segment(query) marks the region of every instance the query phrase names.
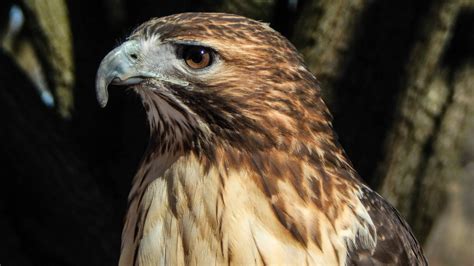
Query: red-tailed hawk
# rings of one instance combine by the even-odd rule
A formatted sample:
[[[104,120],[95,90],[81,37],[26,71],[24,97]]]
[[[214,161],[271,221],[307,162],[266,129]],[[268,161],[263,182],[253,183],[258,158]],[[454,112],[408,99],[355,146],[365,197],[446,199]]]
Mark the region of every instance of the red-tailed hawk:
[[[111,51],[103,60],[97,73],[97,93],[100,104],[105,107],[108,99],[107,87],[112,84],[130,87],[141,96],[150,127],[150,141],[129,196],[129,207],[123,232],[120,265],[206,265],[223,264],[246,265],[427,265],[422,250],[407,225],[394,208],[362,182],[338,142],[331,124],[331,116],[321,97],[318,82],[290,43],[266,24],[235,15],[215,13],[185,13],[151,20],[138,27],[123,44]]]

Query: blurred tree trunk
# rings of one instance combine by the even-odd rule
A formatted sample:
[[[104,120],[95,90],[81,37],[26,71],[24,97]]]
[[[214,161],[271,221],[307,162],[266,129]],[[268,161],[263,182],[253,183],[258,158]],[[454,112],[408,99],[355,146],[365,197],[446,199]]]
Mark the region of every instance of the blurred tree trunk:
[[[21,5],[25,11],[26,23],[30,38],[35,48],[36,54],[43,63],[49,87],[52,88],[58,112],[65,118],[70,118],[73,107],[73,94],[72,90],[74,83],[74,68],[72,50],[72,38],[70,28],[67,8],[64,0],[51,0],[47,1],[35,0],[22,0]]]
[[[72,39],[66,3],[61,0],[46,1],[36,0],[9,1],[0,6],[1,12],[7,19],[2,22],[0,40],[4,51],[0,50],[0,117],[3,124],[0,130],[0,153],[4,155],[0,164],[3,171],[0,180],[0,239],[0,264],[11,265],[110,265],[117,264],[122,215],[112,197],[101,188],[99,178],[90,170],[88,159],[81,150],[70,122],[73,106],[74,69]],[[23,11],[24,23],[19,12],[12,14],[11,4],[15,4]]]
[[[70,0],[8,0],[0,3],[0,40],[9,57],[0,52],[0,112],[4,124],[0,129],[0,151],[7,156],[0,164],[5,171],[0,181],[0,224],[0,263],[16,265],[114,265],[118,259],[122,218],[131,179],[147,140],[143,111],[132,97],[123,97],[112,92],[109,109],[100,111],[95,101],[94,86],[95,72],[102,57],[135,26],[149,18],[187,11],[215,11],[236,13],[267,22],[292,40],[320,81],[325,98],[335,118],[334,125],[342,143],[361,176],[396,206],[408,220],[420,241],[426,239],[446,200],[448,183],[461,174],[459,151],[466,128],[473,123],[474,103],[474,4],[472,0],[373,1],[285,0],[190,0],[168,1],[144,0],[107,0],[86,2]],[[25,15],[25,26],[11,37],[6,14],[12,3],[19,4]],[[46,102],[35,94],[32,80],[54,95],[56,107],[53,111],[45,107]]]
[[[12,18],[13,25],[8,25],[8,21],[3,25],[7,24],[4,36],[0,39],[2,46],[14,59],[19,66],[30,78],[33,82],[44,103],[50,107],[54,107],[65,118],[70,118],[73,106],[74,65],[72,51],[72,41],[66,4],[63,0],[42,1],[38,0],[23,0],[16,3],[23,8],[17,8]],[[14,1],[9,1],[9,5],[3,7],[5,13]]]
[[[336,129],[358,169],[358,161],[370,156],[369,164],[373,165],[363,173],[363,177],[386,197],[408,220],[420,241],[424,241],[445,203],[450,180],[457,178],[460,174],[460,146],[467,128],[471,121],[474,109],[474,82],[471,64],[458,62],[445,65],[442,59],[450,56],[450,45],[460,45],[452,42],[456,24],[461,13],[469,9],[469,1],[457,0],[453,1],[433,0],[414,7],[417,18],[411,26],[413,30],[410,37],[406,62],[399,62],[401,67],[382,83],[395,82],[397,86],[387,96],[397,99],[387,108],[366,112],[353,112],[352,107],[361,109],[379,99],[371,94],[369,82],[379,83],[377,77],[369,76],[359,86],[368,86],[368,90],[358,88],[359,96],[348,98],[352,103],[346,104],[347,96],[338,97],[350,90],[360,78],[346,74],[358,67],[368,68],[372,73],[365,72],[364,75],[377,75],[378,69],[369,62],[358,62],[358,44],[372,41],[356,36],[372,29],[364,26],[363,16],[370,17],[374,9],[383,14],[387,10],[378,10],[380,3],[370,3],[363,1],[308,1],[301,14],[293,40],[322,84],[324,95],[335,115]],[[383,112],[384,126],[380,128],[376,117],[364,122],[366,130],[355,124],[364,119],[356,115],[364,116],[377,111]],[[370,151],[370,142],[377,141],[378,151]],[[381,85],[375,93],[382,94],[386,88]],[[366,136],[361,138],[353,130],[361,130]],[[402,2],[406,9],[410,7],[408,2]],[[423,8],[429,12],[415,10]],[[358,148],[356,142],[363,142]],[[366,143],[369,150],[363,150]],[[378,155],[366,155],[371,152]],[[382,51],[388,55],[392,52]]]
[[[292,41],[300,51],[304,57],[311,71],[317,74],[318,79],[324,86],[323,94],[326,101],[332,103],[331,93],[333,84],[340,76],[344,72],[343,69],[350,51],[350,45],[354,36],[353,32],[357,29],[357,25],[364,9],[367,1],[363,0],[352,1],[338,0],[326,0],[322,1],[316,0],[308,2],[303,10],[297,23]]]
[[[406,88],[401,93],[392,127],[387,135],[384,160],[380,163],[378,171],[380,177],[381,191],[407,218],[421,241],[426,238],[433,223],[445,203],[450,180],[460,176],[459,146],[473,107],[474,97],[471,66],[464,66],[453,73],[448,69],[439,66],[443,52],[447,50],[462,3],[461,1],[436,1],[425,19],[420,26],[419,40],[415,44],[406,69],[406,75],[402,84]]]

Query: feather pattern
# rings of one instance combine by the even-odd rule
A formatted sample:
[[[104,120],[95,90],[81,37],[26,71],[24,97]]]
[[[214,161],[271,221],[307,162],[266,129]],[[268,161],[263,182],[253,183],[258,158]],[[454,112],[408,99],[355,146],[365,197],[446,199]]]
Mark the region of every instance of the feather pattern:
[[[421,249],[409,228],[394,208],[362,182],[338,142],[331,123],[332,118],[320,95],[319,84],[293,46],[283,37],[266,24],[234,15],[215,13],[185,13],[148,21],[136,29],[127,40],[140,42],[142,56],[160,70],[171,64],[166,73],[159,73],[164,79],[149,79],[132,87],[142,98],[150,127],[150,143],[132,187],[123,235],[120,265],[208,265],[213,264],[262,265],[271,264],[308,265],[427,265]],[[168,57],[159,65],[153,62],[157,55],[156,47],[170,47],[184,43],[209,47],[216,53],[215,65],[199,72],[192,72]]]

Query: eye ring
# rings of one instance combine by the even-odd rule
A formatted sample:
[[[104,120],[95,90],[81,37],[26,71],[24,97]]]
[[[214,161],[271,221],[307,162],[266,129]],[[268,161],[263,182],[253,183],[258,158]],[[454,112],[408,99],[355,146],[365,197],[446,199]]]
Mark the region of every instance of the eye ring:
[[[205,68],[209,66],[213,63],[213,53],[211,49],[201,46],[186,46],[183,50],[183,59],[188,67],[189,67],[194,70],[197,70]]]

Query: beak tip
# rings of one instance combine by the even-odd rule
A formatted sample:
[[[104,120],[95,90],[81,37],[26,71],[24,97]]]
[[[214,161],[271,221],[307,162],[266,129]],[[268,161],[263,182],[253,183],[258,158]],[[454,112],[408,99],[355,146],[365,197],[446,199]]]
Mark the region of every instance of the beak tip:
[[[101,108],[105,108],[107,104],[108,101],[105,99],[98,99],[99,105]]]
[[[108,83],[101,79],[97,79],[96,88],[96,97],[100,107],[104,108],[107,104],[108,100]]]
[[[131,82],[133,79],[126,81],[128,76],[133,75],[134,67],[134,63],[128,58],[128,54],[130,54],[130,49],[136,50],[137,43],[133,41],[127,41],[107,54],[101,62],[97,71],[96,82],[96,96],[99,104],[103,109],[107,104],[109,95],[108,94],[108,88],[111,83],[116,79],[123,82],[119,85],[130,85],[126,82]]]
[[[100,106],[100,107],[105,108],[108,102],[108,93],[106,88],[103,89],[97,92],[97,100]]]

